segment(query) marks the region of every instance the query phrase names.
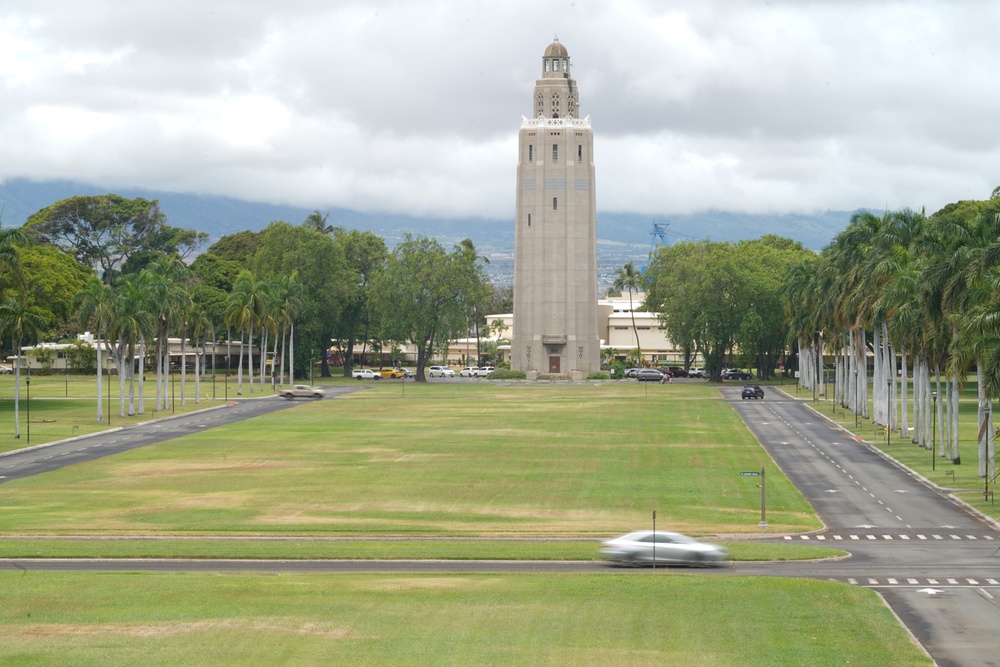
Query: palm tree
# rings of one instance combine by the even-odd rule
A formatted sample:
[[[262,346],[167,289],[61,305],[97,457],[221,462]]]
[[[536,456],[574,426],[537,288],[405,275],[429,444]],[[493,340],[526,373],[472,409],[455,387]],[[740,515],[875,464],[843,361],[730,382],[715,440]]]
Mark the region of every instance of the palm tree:
[[[169,331],[182,320],[182,314],[191,300],[185,286],[190,274],[189,268],[178,258],[161,258],[149,264],[143,271],[142,275],[149,291],[149,299],[154,308],[153,314],[156,322],[156,347],[157,371],[156,410],[167,409],[169,400]]]
[[[304,304],[302,298],[304,287],[296,281],[296,272],[290,276],[286,275],[279,277],[273,286],[273,290],[278,312],[278,321],[280,326],[282,337],[281,366],[279,377],[279,384],[284,384],[286,335],[288,342],[289,376],[290,383],[294,383],[294,327],[295,321],[301,314]]]
[[[11,298],[0,305],[0,331],[5,331],[10,338],[15,359],[15,383],[14,438],[20,438],[19,409],[21,357],[21,345],[25,342],[30,344],[36,341],[39,333],[44,326],[44,318],[33,308],[26,308],[22,302]]]
[[[638,331],[635,323],[634,310],[632,296],[633,291],[639,292],[643,291],[644,285],[644,278],[640,272],[636,272],[632,263],[628,261],[621,270],[620,268],[613,284],[613,289],[620,291],[628,289],[629,298],[630,313],[638,351],[639,366],[642,366],[643,359]]]
[[[102,341],[101,337],[102,332],[106,334],[112,315],[112,308],[113,296],[110,288],[98,276],[92,276],[85,285],[83,291],[76,297],[76,305],[80,322],[85,326],[90,322],[95,326],[94,343],[96,351],[97,381],[97,422],[103,422],[102,393],[102,357],[101,353]]]
[[[242,333],[246,331],[249,343],[247,355],[250,392],[253,393],[253,364],[252,357],[254,325],[259,321],[261,306],[261,288],[251,272],[243,270],[238,275],[233,285],[233,289],[227,302],[226,319],[226,324],[235,327],[241,331],[241,347],[242,345]],[[242,349],[241,352],[238,377],[237,395],[242,395]]]
[[[319,210],[315,210],[309,214],[303,223],[303,226],[314,229],[324,235],[332,233],[337,228],[326,224],[330,214],[322,214]]]
[[[109,339],[117,339],[116,363],[119,373],[120,397],[120,416],[125,417],[125,384],[127,378],[129,386],[127,415],[136,415],[135,360],[138,355],[140,362],[139,374],[143,372],[144,343],[147,335],[152,335],[154,328],[153,313],[149,310],[148,285],[139,276],[118,276],[115,287],[116,297],[113,302],[111,323],[109,329]],[[140,384],[140,396],[143,389]]]

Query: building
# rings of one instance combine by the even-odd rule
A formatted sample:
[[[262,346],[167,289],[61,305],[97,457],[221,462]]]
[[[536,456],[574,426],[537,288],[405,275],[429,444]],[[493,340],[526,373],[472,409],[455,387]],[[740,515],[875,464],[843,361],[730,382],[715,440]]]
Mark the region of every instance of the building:
[[[534,118],[522,118],[519,140],[516,197],[513,331],[511,341],[511,368],[525,371],[528,377],[559,377],[581,379],[600,369],[600,341],[598,333],[595,170],[593,156],[593,136],[589,116],[580,120],[579,94],[571,73],[571,62],[566,48],[556,40],[544,50],[541,78],[536,81],[533,98]]]

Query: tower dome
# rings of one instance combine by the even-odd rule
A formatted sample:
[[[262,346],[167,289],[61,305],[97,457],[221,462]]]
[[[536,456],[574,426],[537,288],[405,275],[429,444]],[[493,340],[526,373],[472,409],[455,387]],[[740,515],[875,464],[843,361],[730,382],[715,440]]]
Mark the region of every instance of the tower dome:
[[[547,47],[544,53],[544,57],[568,57],[568,52],[564,45],[560,44],[557,37],[554,42]]]

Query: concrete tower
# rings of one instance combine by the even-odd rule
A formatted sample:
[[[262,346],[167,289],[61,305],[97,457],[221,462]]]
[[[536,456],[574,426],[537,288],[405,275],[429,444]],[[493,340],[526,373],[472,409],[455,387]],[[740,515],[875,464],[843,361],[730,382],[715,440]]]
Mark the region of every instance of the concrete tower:
[[[566,48],[556,40],[543,52],[541,77],[536,81],[533,100],[534,118],[523,118],[519,135],[515,234],[514,311],[511,357],[512,369],[525,371],[529,378],[541,376],[581,379],[600,369],[600,340],[598,334],[595,173],[593,158],[593,136],[589,116],[580,120],[578,90],[570,74],[570,60]]]

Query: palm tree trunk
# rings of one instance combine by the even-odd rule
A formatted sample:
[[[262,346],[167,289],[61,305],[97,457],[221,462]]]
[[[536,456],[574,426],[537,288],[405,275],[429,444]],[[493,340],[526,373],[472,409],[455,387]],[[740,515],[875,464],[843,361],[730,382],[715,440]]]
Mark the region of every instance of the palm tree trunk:
[[[290,323],[289,346],[289,383],[294,385],[294,320]]]
[[[248,362],[248,369],[249,389],[251,394],[255,393],[253,384],[254,380],[254,370],[252,354],[253,342],[253,326],[251,322],[249,330],[247,356]]]
[[[97,416],[96,421],[103,424],[102,389],[102,372],[103,374],[100,339],[100,327],[97,327],[95,342],[97,365],[97,380],[96,384],[97,390]]]
[[[144,379],[145,351],[146,353],[144,335],[140,336],[139,347],[139,385],[138,408],[138,412],[140,415],[144,414]]]
[[[14,438],[19,440],[20,436],[19,403],[20,395],[21,357],[17,338],[15,337],[12,342],[13,349],[15,357],[15,375],[14,398]]]

